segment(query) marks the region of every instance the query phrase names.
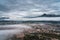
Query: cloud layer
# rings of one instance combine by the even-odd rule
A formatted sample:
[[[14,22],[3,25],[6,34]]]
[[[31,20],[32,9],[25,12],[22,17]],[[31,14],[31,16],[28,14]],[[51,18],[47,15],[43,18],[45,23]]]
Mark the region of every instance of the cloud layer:
[[[6,16],[12,18],[19,18],[28,17],[32,16],[32,17],[41,15],[45,13],[48,14],[60,14],[60,0],[0,0],[0,16]]]

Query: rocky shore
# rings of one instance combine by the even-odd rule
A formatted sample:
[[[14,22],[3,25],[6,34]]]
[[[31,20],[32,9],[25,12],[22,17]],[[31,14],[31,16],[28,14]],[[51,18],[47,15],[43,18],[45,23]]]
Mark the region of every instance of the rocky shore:
[[[33,28],[31,29],[27,29],[23,30],[23,32],[16,34],[13,36],[7,39],[8,40],[60,40],[60,25],[58,24],[24,24],[29,26]]]

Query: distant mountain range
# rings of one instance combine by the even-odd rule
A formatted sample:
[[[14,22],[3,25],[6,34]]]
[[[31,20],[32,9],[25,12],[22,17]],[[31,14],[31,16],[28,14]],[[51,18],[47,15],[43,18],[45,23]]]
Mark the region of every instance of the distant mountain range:
[[[43,17],[60,17],[60,15],[50,14],[45,14],[41,15],[32,17],[30,16],[24,18],[32,18]]]
[[[4,25],[13,24],[18,24],[29,23],[40,23],[51,24],[60,24],[60,21],[20,21],[8,20],[0,20],[0,25]]]
[[[50,14],[44,14],[40,16],[36,16],[39,17],[60,17],[60,15]]]
[[[0,21],[1,20],[9,19],[9,17],[0,17]]]

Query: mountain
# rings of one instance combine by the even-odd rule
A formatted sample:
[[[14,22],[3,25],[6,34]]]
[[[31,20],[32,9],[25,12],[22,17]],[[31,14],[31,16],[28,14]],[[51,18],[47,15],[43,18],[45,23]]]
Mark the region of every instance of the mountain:
[[[40,16],[36,16],[39,17],[60,17],[60,15],[50,14],[44,14]]]
[[[0,21],[1,20],[9,19],[9,17],[0,17]]]
[[[27,16],[23,18],[32,18],[43,17],[60,17],[60,15],[50,14],[42,14],[44,15],[34,16]]]

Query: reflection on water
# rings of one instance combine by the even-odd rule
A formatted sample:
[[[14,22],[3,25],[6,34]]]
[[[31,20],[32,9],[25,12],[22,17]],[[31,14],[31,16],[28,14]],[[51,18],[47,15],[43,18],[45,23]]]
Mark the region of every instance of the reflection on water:
[[[5,40],[7,37],[17,33],[19,30],[0,30],[0,40]]]
[[[13,29],[7,30],[9,29],[4,30],[0,30],[0,40],[4,40],[9,36],[11,36],[19,32],[19,33],[23,31],[23,29],[29,29],[31,27],[24,25],[20,24],[22,25],[19,24],[17,25],[0,25],[0,29],[1,27],[5,28],[6,27],[11,28],[15,28]]]

